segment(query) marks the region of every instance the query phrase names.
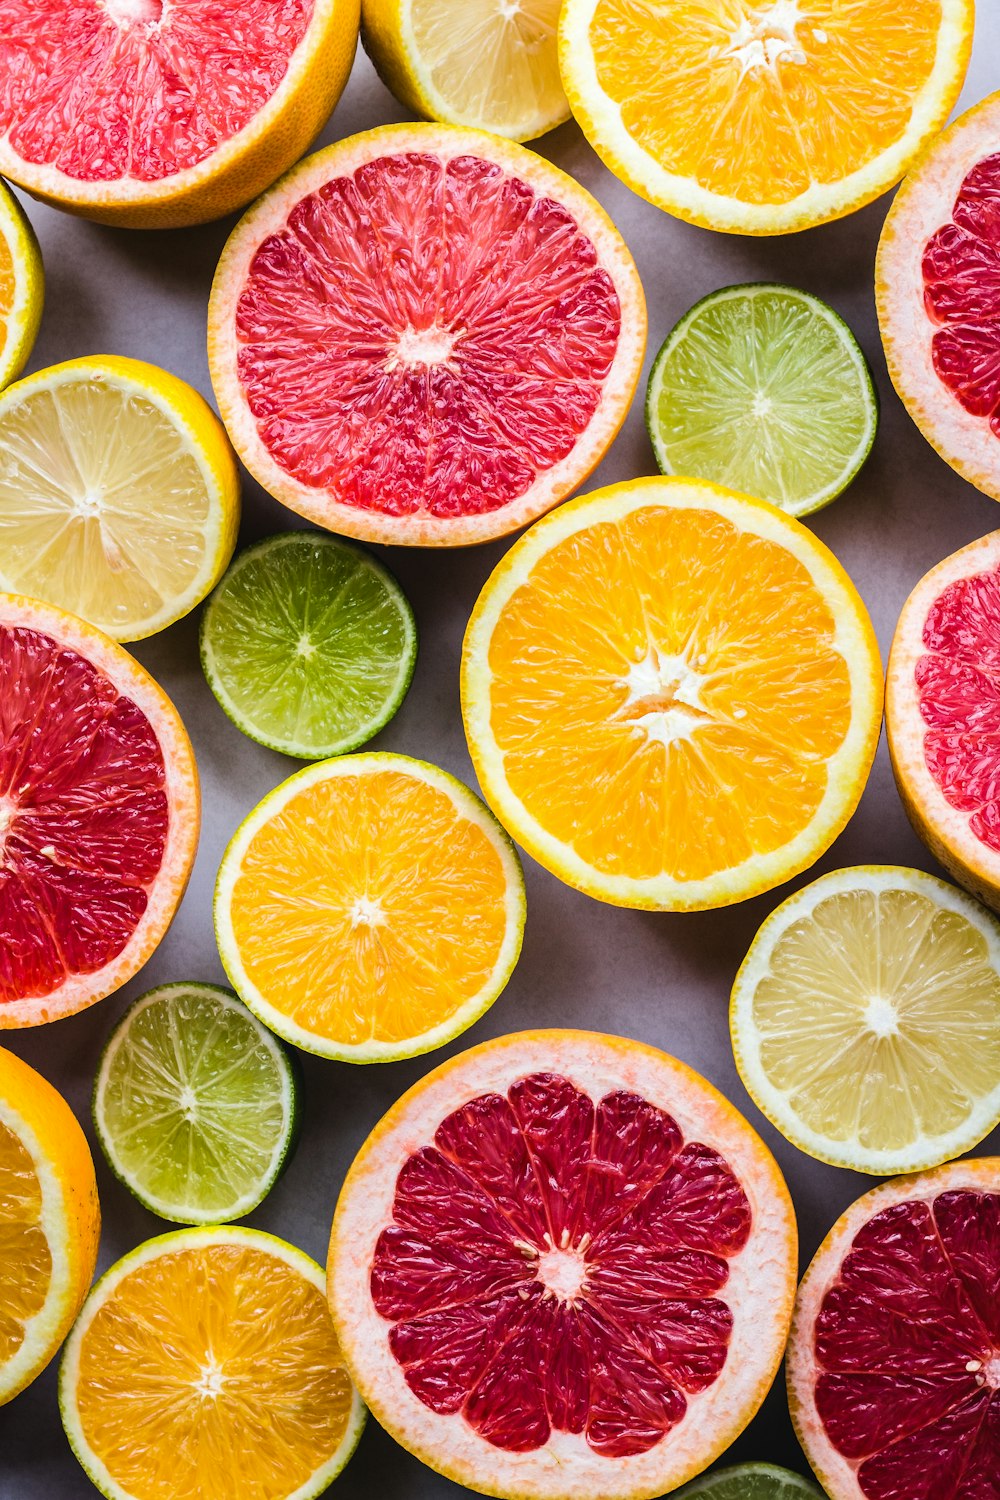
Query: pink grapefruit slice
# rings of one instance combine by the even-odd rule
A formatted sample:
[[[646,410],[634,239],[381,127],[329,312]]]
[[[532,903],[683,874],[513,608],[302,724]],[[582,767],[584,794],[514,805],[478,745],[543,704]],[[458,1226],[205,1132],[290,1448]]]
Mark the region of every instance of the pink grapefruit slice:
[[[476,130],[421,124],[383,127],[338,143],[305,160],[247,212],[229,240],[216,273],[209,309],[209,358],[220,413],[247,468],[272,495],[320,526],[368,541],[417,545],[478,543],[522,526],[566,497],[596,465],[617,432],[634,393],[645,347],[645,304],[635,265],[617,230],[594,199],[573,180],[521,146]]]
[[[995,908],[1000,909],[1000,532],[993,532],[945,559],[918,583],[903,606],[893,641],[887,675],[886,720],[890,753],[900,795],[918,835],[958,881]]]
[[[841,1217],[817,1253],[801,1284],[789,1348],[788,1387],[793,1423],[808,1458],[831,1500],[988,1500],[997,1494],[1000,1462],[1000,1158],[953,1163],[918,1176],[896,1179],[863,1196]]]
[[[78,1011],[125,983],[149,957],[165,933],[185,887],[195,853],[199,823],[199,794],[193,751],[176,710],[152,678],[126,652],[93,627],[53,607],[11,595],[0,597],[0,1028],[36,1025]]]
[[[237,7],[220,0],[62,0],[54,5],[33,0],[0,0],[0,173],[56,206],[108,223],[136,227],[171,227],[212,219],[250,202],[303,153],[334,107],[350,73],[359,30],[359,0],[241,0]]]
[[[732,1442],[759,1407],[783,1353],[794,1290],[797,1230],[779,1167],[747,1123],[704,1079],[665,1054],[636,1042],[577,1031],[541,1031],[502,1038],[450,1059],[402,1097],[371,1134],[348,1174],[335,1214],[328,1263],[329,1295],[345,1358],[366,1403],[396,1439],[439,1472],[482,1493],[521,1500],[635,1500],[662,1495],[701,1471]]]
[[[879,319],[890,375],[911,416],[937,452],[963,476],[994,499],[1000,499],[1000,93],[995,93],[964,115],[932,144],[900,189],[884,224],[877,260],[876,291]]]

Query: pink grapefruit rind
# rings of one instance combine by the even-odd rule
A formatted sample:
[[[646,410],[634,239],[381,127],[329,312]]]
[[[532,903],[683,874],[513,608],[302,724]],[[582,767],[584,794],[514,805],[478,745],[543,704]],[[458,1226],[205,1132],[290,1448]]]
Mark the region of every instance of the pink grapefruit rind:
[[[641,371],[647,328],[644,294],[633,259],[606,211],[575,180],[520,145],[475,129],[439,124],[420,123],[378,127],[329,146],[300,162],[243,215],[224,248],[213,281],[209,307],[208,342],[210,371],[220,413],[240,457],[255,479],[281,503],[322,527],[369,543],[452,546],[482,543],[522,527],[567,497],[597,466],[625,420]],[[541,197],[548,197],[567,208],[596,248],[599,266],[611,277],[622,308],[616,352],[596,410],[568,455],[538,475],[525,493],[502,508],[473,515],[446,518],[424,514],[394,517],[340,502],[326,490],[304,484],[279,466],[264,444],[237,375],[236,311],[255,253],[266,237],[282,231],[296,203],[335,177],[347,176],[374,159],[409,152],[431,153],[446,163],[459,156],[476,156],[525,181]]]
[[[150,723],[163,754],[169,817],[166,845],[160,867],[144,911],[125,947],[109,964],[94,973],[71,975],[55,990],[43,996],[0,1003],[0,1030],[35,1026],[76,1013],[101,1000],[127,982],[150,957],[168,929],[187,885],[196,853],[200,823],[200,790],[193,750],[180,716],[161,688],[137,661],[100,631],[76,617],[34,600],[0,593],[0,624],[38,631],[81,655],[108,679],[118,692],[134,702]]]
[[[937,374],[933,364],[932,337],[939,327],[925,311],[923,257],[928,241],[951,220],[955,202],[967,174],[980,160],[1000,150],[1000,93],[994,93],[963,115],[925,149],[900,187],[884,223],[877,254],[875,282],[878,317],[889,374],[897,392],[920,431],[941,457],[968,481],[994,499],[1000,500],[1000,440],[991,430],[988,420],[968,413]]]
[[[722,1095],[686,1065],[647,1045],[612,1036],[576,1031],[554,1030],[517,1034],[483,1044],[446,1062],[411,1089],[387,1112],[361,1149],[342,1187],[333,1223],[328,1260],[328,1293],[345,1360],[367,1406],[395,1439],[424,1462],[461,1484],[504,1500],[652,1500],[700,1473],[735,1440],[760,1407],[781,1362],[792,1310],[797,1259],[797,1233],[793,1206],[778,1166],[752,1128]],[[544,1446],[521,1453],[489,1444],[460,1416],[437,1414],[413,1395],[389,1346],[389,1325],[374,1309],[369,1281],[379,1234],[391,1223],[398,1171],[412,1153],[432,1142],[438,1124],[467,1101],[493,1091],[503,1094],[514,1080],[536,1072],[557,1072],[596,1100],[617,1089],[632,1092],[672,1115],[687,1142],[699,1142],[722,1153],[749,1199],[753,1228],[747,1245],[730,1263],[724,1296],[735,1317],[724,1370],[707,1390],[688,1396],[687,1414],[652,1449],[622,1458],[606,1458],[589,1447],[582,1436],[554,1430]]]

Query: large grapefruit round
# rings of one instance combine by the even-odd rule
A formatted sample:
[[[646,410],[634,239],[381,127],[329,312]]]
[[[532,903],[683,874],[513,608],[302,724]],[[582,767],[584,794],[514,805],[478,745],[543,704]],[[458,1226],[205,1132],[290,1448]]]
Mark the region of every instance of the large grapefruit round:
[[[432,1072],[389,1111],[363,1146],[344,1184],[333,1225],[328,1270],[331,1303],[346,1360],[366,1403],[397,1440],[446,1476],[489,1495],[540,1500],[638,1500],[663,1494],[701,1471],[736,1438],[764,1398],[784,1349],[795,1279],[796,1233],[792,1206],[778,1167],[750,1126],[720,1094],[683,1064],[642,1043],[577,1031],[545,1031],[509,1036],[463,1053]]]
[[[237,7],[218,0],[66,0],[43,5],[34,0],[0,0],[0,173],[55,206],[110,224],[141,228],[182,226],[218,217],[248,203],[298,159],[320,129],[339,98],[351,69],[358,35],[360,0],[242,0]]]
[[[876,291],[879,320],[890,375],[911,416],[937,452],[963,476],[995,499],[1000,499],[1000,91],[967,112],[934,142],[899,190],[882,231],[877,260]]]
[[[794,1428],[830,1500],[987,1500],[997,1494],[1000,1459],[1000,1158],[953,1163],[918,1176],[896,1179],[863,1196],[841,1217],[817,1253],[800,1287],[789,1348],[788,1389]]]
[[[162,690],[135,660],[97,629],[49,605],[0,593],[0,946],[0,1028],[36,1025],[78,1011],[125,983],[151,955],[170,923],[193,864],[199,825],[199,793],[193,751],[177,712]]]
[[[629,250],[599,204],[572,179],[523,147],[476,130],[438,125],[385,126],[338,143],[305,160],[248,211],[228,241],[215,276],[209,310],[209,358],[219,409],[244,464],[270,493],[317,524],[365,540],[394,544],[457,545],[504,535],[565,498],[600,460],[625,416],[637,382],[645,345],[646,319],[642,289]]]

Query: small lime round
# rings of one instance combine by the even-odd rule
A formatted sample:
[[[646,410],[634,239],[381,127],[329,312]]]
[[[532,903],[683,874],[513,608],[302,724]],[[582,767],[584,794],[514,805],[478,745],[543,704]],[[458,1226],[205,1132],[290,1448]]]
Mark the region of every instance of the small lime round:
[[[746,1463],[715,1471],[702,1476],[678,1492],[674,1500],[822,1500],[822,1493],[815,1485],[798,1474],[783,1468],[765,1463]]]

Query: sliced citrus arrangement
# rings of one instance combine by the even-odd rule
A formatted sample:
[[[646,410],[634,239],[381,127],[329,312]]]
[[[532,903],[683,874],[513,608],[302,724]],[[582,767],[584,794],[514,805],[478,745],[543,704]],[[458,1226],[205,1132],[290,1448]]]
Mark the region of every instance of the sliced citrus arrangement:
[[[196,390],[161,368],[133,359],[95,355],[36,372],[0,394],[0,588],[44,599],[89,621],[115,639],[130,642],[167,627],[198,604],[221,577],[234,549],[240,511],[240,486],[234,454],[219,420]]]
[[[605,163],[643,197],[680,217],[716,230],[763,235],[798,230],[851,213],[892,186],[947,119],[964,82],[974,27],[974,0],[915,0],[904,8],[882,0],[709,0],[671,0],[670,5],[637,5],[634,0],[565,0],[560,18],[560,66],[574,116]]]
[[[664,478],[630,481],[580,498],[539,522],[509,550],[479,595],[466,635],[462,667],[462,702],[470,750],[484,794],[512,835],[539,861],[563,880],[605,901],[659,909],[696,909],[736,902],[780,883],[811,864],[842,830],[859,799],[873,759],[880,726],[882,690],[877,644],[864,606],[837,560],[806,528],[774,507],[702,481]]]
[[[262,800],[241,826],[225,851],[216,886],[215,913],[220,955],[235,989],[260,1019],[289,1042],[322,1055],[355,1062],[387,1061],[431,1050],[462,1032],[483,1014],[506,985],[520,952],[525,910],[523,879],[514,848],[485,806],[457,780],[438,768],[400,755],[371,753],[321,762],[291,777]]]
[[[739,1113],[699,1075],[652,1047],[579,1031],[541,1031],[505,1037],[461,1054],[430,1073],[389,1110],[357,1155],[337,1203],[328,1259],[329,1294],[346,1361],[372,1412],[398,1441],[448,1478],[486,1494],[528,1500],[638,1500],[661,1495],[704,1469],[743,1429],[767,1392],[784,1349],[795,1282],[796,1232],[791,1203],[775,1160]]]
[[[914,869],[869,866],[833,871],[794,894],[765,920],[734,982],[730,1021],[737,1068],[754,1101],[792,1143],[822,1161],[878,1175],[917,1171],[958,1156],[976,1145],[1000,1120],[1000,924],[976,902],[943,881]]]
[[[40,247],[30,223],[17,200],[4,183],[0,182],[0,389],[19,374],[32,349],[41,319],[44,299],[44,274]]]
[[[569,118],[570,111],[560,77],[557,46],[557,28],[560,0],[411,0],[362,0],[362,41],[379,74],[398,99],[416,113],[433,120],[484,129],[520,141],[536,138]]]
[[[905,602],[893,639],[887,676],[886,729],[892,764],[902,801],[918,834],[954,877],[993,907],[1000,907],[1000,711],[997,704],[1000,674],[1000,532],[995,532],[958,551],[924,576]]]
[[[0,1048],[0,1406],[12,1399],[36,1377],[52,1358],[78,1313],[94,1274],[100,1228],[100,1214],[93,1163],[84,1133],[63,1097],[37,1072],[7,1050]]]
[[[38,8],[31,0],[2,0],[0,7],[0,173],[55,206],[109,224],[137,228],[176,227],[214,219],[251,201],[302,154],[327,119],[348,79],[357,42],[360,0],[248,0],[240,5],[237,26],[230,7],[198,0],[67,0],[56,9]]]
[[[894,1180],[863,1196],[841,1216],[809,1267],[799,1291],[788,1357],[789,1402],[797,1435],[830,1500],[981,1500],[994,1489],[1000,1466],[1000,1435],[996,1415],[1000,1368],[1000,1314],[997,1297],[997,1267],[1000,1262],[1000,1159],[990,1158],[950,1164],[918,1176]]]
[[[123,985],[147,960],[167,930],[187,882],[197,845],[200,808],[196,768],[190,742],[173,704],[143,668],[112,640],[77,618],[33,600],[0,594],[0,964],[0,1028],[35,1025],[78,1011]]]
[[[364,1409],[346,1371],[326,1301],[322,1270],[299,1250],[269,1235],[241,1227],[178,1230],[145,1243],[116,1263],[93,1289],[67,1342],[60,1372],[60,1405],[64,1427],[75,1454],[91,1480],[109,1500],[206,1500],[206,1496],[261,1500],[311,1500],[327,1488],[352,1455],[364,1423]]]
[[[597,464],[623,421],[637,383],[645,346],[646,308],[634,261],[603,208],[576,182],[530,151],[483,132],[436,124],[383,127],[340,142],[305,160],[245,215],[226,244],[213,285],[209,311],[209,362],[220,411],[241,458],[268,493],[323,527],[367,540],[399,544],[464,544],[504,535],[565,498]]]
[[[696,1480],[679,1492],[676,1500],[823,1500],[815,1486],[798,1474],[775,1465],[754,1462],[738,1465],[715,1471]]]
[[[967,480],[1000,501],[1000,92],[974,106],[934,142],[897,193],[882,230],[876,265],[876,297],[880,327],[890,376],[910,415],[936,451]]]

